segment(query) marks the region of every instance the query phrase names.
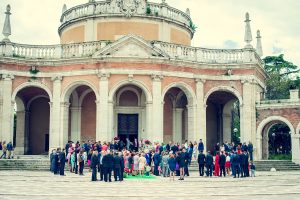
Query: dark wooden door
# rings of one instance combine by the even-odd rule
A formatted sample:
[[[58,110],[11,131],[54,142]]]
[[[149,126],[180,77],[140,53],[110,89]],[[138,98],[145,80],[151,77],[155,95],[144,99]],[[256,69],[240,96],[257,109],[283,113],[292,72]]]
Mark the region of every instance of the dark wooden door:
[[[138,139],[138,114],[118,114],[118,135],[121,140],[126,144],[126,138],[129,138],[130,142],[134,142],[134,139]]]

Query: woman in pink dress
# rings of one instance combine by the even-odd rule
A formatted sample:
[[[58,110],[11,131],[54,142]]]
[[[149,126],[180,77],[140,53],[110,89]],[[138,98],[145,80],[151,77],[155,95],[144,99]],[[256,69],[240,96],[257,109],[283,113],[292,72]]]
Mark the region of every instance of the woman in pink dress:
[[[214,176],[219,176],[220,174],[220,167],[219,163],[220,157],[219,156],[219,152],[217,152],[215,158],[215,163]]]

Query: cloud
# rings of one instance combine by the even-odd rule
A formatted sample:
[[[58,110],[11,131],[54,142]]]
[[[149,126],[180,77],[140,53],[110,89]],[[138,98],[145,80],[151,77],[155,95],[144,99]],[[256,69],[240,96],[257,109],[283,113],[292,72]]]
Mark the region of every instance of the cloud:
[[[280,52],[284,52],[286,57],[292,62],[300,66],[300,25],[299,21],[300,17],[300,0],[287,0],[284,4],[282,0],[217,0],[167,0],[168,5],[184,11],[189,7],[194,24],[198,27],[192,43],[195,46],[214,48],[243,48],[245,44],[243,40],[244,38],[244,20],[246,11],[250,13],[251,25],[254,40],[251,45],[256,46],[255,35],[257,29],[261,30],[263,49],[265,56]],[[12,34],[10,37],[11,41],[19,43],[40,44],[55,44],[59,43],[59,38],[57,30],[60,24],[59,20],[64,2],[68,8],[88,2],[88,0],[0,0],[0,30],[2,30],[5,8],[6,4],[11,4],[12,10],[11,20],[12,26]],[[159,4],[162,0],[148,0]],[[280,43],[275,42],[280,40]]]
[[[231,40],[226,40],[225,42],[224,40],[223,47],[223,48],[228,49],[235,49],[239,47],[238,42]]]
[[[282,54],[283,52],[283,48],[278,47],[274,46],[272,48],[272,54]]]

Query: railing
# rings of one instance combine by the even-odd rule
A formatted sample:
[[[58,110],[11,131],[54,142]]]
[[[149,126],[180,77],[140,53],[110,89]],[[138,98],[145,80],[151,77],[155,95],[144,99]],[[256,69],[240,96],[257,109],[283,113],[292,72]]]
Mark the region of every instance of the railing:
[[[166,54],[168,59],[188,61],[199,63],[218,64],[226,64],[253,63],[261,65],[262,61],[255,51],[254,49],[234,49],[230,50],[226,49],[210,49],[195,47],[181,45],[157,41],[153,41],[148,43],[159,49]],[[12,43],[0,42],[0,57],[12,57],[26,59],[44,59],[46,60],[66,58],[73,58],[90,57],[99,50],[107,46],[112,41],[95,41],[91,42],[77,43],[72,44],[50,45],[29,45]]]
[[[0,57],[10,57],[28,59],[47,59],[49,60],[54,59],[67,58],[71,58],[78,57],[76,58],[85,57],[89,57],[93,55],[96,51],[106,46],[112,41],[96,41],[94,42],[76,43],[72,44],[54,45],[29,45],[13,43],[0,43]]]
[[[296,100],[290,99],[280,99],[276,100],[266,100],[260,101],[256,103],[259,106],[272,105],[287,104],[291,104],[300,103],[300,99]]]
[[[12,49],[13,55],[14,57],[29,58],[53,58],[55,55],[55,50],[57,46],[58,45],[42,45],[44,46],[36,45],[28,45],[12,43]]]
[[[98,2],[88,3],[76,6],[69,9],[64,12],[61,17],[61,23],[63,24],[72,20],[79,18],[95,15],[109,15],[122,14],[121,10],[120,9],[115,3],[114,5],[114,1],[109,2],[105,1],[102,1]],[[191,22],[191,19],[189,15],[177,9],[171,7],[166,4],[153,3],[149,2],[148,2],[146,6],[150,8],[151,13],[147,13],[147,9],[145,9],[143,13],[139,12],[136,13],[136,15],[143,15],[148,16],[150,15],[154,17],[162,17],[167,18],[173,21],[177,21],[184,24],[188,26],[190,26]]]
[[[179,59],[201,63],[247,63],[251,62],[261,64],[262,62],[260,58],[254,50],[244,49],[210,49],[194,47],[185,46],[176,44],[172,44],[158,41],[154,41],[156,42],[152,42],[156,47],[162,50],[169,55],[172,59]]]

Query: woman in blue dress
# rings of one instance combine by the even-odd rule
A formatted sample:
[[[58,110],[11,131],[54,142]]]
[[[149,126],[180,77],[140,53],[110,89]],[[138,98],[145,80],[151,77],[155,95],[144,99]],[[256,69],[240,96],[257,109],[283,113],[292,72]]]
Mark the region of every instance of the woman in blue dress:
[[[173,153],[170,153],[170,157],[168,161],[168,164],[170,172],[170,182],[173,178],[173,182],[175,179],[176,163],[175,157]]]

